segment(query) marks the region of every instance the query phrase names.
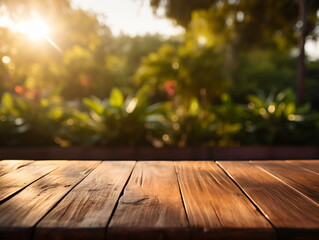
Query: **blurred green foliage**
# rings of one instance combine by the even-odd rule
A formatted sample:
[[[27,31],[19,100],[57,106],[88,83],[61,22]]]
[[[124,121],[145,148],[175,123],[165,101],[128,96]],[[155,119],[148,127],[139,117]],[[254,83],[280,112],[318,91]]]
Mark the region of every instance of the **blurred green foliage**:
[[[266,2],[252,1],[244,6],[245,1],[215,1],[214,7],[205,10],[193,11],[191,6],[192,17],[186,15],[187,27],[184,35],[167,38],[157,35],[131,37],[123,35],[113,36],[108,26],[104,25],[94,13],[72,8],[68,0],[51,1],[47,0],[18,1],[0,1],[1,11],[6,8],[10,16],[17,21],[30,15],[30,6],[38,11],[47,13],[43,18],[51,26],[50,41],[43,39],[32,41],[22,33],[13,31],[4,26],[0,26],[1,45],[0,52],[0,146],[40,146],[57,145],[62,147],[77,146],[152,146],[156,147],[173,146],[218,146],[300,144],[315,145],[319,143],[319,61],[307,61],[307,77],[306,94],[308,103],[303,106],[297,106],[295,97],[296,59],[294,51],[296,37],[293,32],[285,37],[285,32],[295,27],[297,23],[288,26],[286,20],[291,19],[296,20],[294,15],[284,21],[284,28],[273,35],[269,34],[278,26],[271,27],[271,23],[283,20],[271,12],[272,19],[261,34],[249,35],[262,22],[253,10],[257,6],[266,7]],[[281,3],[274,6],[277,12],[289,1]],[[285,14],[295,13],[297,5],[293,5]],[[240,2],[241,9],[235,9],[234,2]],[[219,8],[217,2],[225,2]],[[199,1],[209,5],[210,1]],[[174,1],[180,5],[184,1]],[[51,10],[44,11],[49,5]]]
[[[150,104],[146,88],[141,89],[135,94],[126,96],[117,88],[113,88],[108,98],[101,99],[96,97],[84,98],[82,102],[67,102],[52,96],[39,96],[36,100],[14,95],[7,92],[3,94],[0,107],[0,127],[1,131],[0,146],[17,146],[30,145],[34,146],[47,145],[58,145],[63,147],[76,146],[152,146],[156,147],[173,146],[183,147],[188,146],[235,146],[249,144],[249,145],[314,144],[319,144],[319,112],[312,112],[309,105],[297,106],[294,93],[289,89],[277,93],[273,92],[268,95],[249,95],[247,104],[235,103],[228,94],[224,94],[218,104],[201,104],[197,98],[193,98],[186,104],[181,104],[176,100]]]
[[[109,98],[101,99],[96,97],[84,98],[82,103],[85,110],[81,111],[75,110],[74,114],[67,119],[62,132],[59,138],[62,142],[72,144],[92,146],[128,146],[145,145],[148,137],[148,131],[147,126],[156,121],[157,113],[160,109],[160,105],[149,105],[147,98],[145,98],[145,89],[140,89],[135,95],[131,95],[124,97],[120,89],[114,88],[111,92]]]
[[[247,48],[264,46],[280,42],[280,44],[294,46],[296,43],[300,22],[298,23],[300,2],[288,0],[266,0],[262,1],[254,0],[190,0],[186,1],[182,0],[149,0],[150,4],[156,13],[159,9],[160,13],[173,20],[177,23],[187,28],[194,23],[194,14],[199,19],[208,19],[207,25],[211,32],[216,36],[231,44],[234,44],[241,48]],[[319,2],[315,0],[306,0],[308,16],[307,17],[307,26],[306,35],[310,37],[318,37],[318,30],[317,32]]]
[[[256,92],[256,89],[262,89],[264,92],[279,91],[288,87],[293,88],[294,86],[294,81],[296,74],[296,61],[288,54],[279,50],[269,49],[266,50],[258,49],[245,52],[241,52],[238,58],[237,65],[233,74],[233,83],[235,87],[231,89],[231,95],[238,99],[243,99],[248,94]]]
[[[0,109],[0,145],[5,146],[40,146],[55,145],[54,141],[63,122],[69,114],[66,107],[59,97],[53,96],[42,97],[38,96],[34,99],[13,95],[7,92],[2,95]]]
[[[296,106],[296,98],[291,88],[278,93],[272,92],[268,95],[261,94],[257,96],[255,95],[249,95],[248,98],[249,102],[246,110],[244,134],[240,140],[244,144],[258,144],[275,145],[284,143],[289,144],[303,145],[310,144],[318,144],[319,135],[318,132],[319,116],[318,112],[311,113],[309,103],[302,106]]]

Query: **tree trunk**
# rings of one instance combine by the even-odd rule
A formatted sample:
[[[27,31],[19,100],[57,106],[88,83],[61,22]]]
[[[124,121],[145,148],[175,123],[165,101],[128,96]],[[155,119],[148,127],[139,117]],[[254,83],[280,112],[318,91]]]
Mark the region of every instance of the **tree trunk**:
[[[299,105],[303,104],[305,99],[305,45],[307,29],[307,10],[308,0],[298,0],[299,8],[299,20],[301,21],[302,25],[300,30],[299,45],[299,53],[297,65],[297,101]]]

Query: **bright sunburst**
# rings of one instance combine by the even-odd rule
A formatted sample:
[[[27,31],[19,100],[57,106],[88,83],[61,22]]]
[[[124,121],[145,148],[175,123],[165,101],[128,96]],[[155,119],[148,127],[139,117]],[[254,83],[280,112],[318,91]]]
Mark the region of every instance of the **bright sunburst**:
[[[39,39],[47,38],[50,29],[49,28],[47,24],[43,20],[39,19],[31,19],[33,20],[25,21],[20,23],[16,25],[17,31],[18,31],[28,36],[29,38],[34,40]]]
[[[50,29],[50,28],[46,22],[39,17],[37,16],[29,20],[19,21],[21,22],[17,22],[11,21],[13,20],[8,17],[4,17],[0,18],[0,27],[6,27],[10,29],[11,31],[21,33],[27,36],[29,39],[34,40],[40,40],[42,39],[46,41],[59,52],[62,52],[61,48],[49,37]]]

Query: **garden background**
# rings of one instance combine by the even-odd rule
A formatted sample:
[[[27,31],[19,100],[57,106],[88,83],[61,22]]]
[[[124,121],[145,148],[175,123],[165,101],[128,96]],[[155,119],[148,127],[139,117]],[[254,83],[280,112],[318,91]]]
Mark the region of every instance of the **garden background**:
[[[167,17],[185,28],[184,33],[175,36],[149,35],[132,37],[124,34],[114,35],[108,26],[103,23],[100,16],[92,12],[72,7],[70,0],[30,0],[26,1],[12,0],[0,0],[0,10],[2,21],[0,28],[0,147],[51,146],[70,147],[74,146],[101,147],[192,147],[266,145],[319,145],[319,61],[309,56],[302,57],[303,40],[317,39],[319,31],[319,1],[269,0],[265,1],[221,0],[215,1],[211,0],[189,1],[173,0],[167,1],[155,0],[147,1],[159,15]],[[44,32],[45,22],[50,28],[50,33]],[[29,31],[34,25],[28,25],[33,21],[37,30]]]

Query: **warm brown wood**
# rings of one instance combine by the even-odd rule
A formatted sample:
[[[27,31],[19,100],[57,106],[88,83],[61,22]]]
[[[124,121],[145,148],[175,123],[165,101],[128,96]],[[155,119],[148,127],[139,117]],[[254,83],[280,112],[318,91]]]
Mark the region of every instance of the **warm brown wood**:
[[[319,160],[289,160],[291,161],[286,161],[289,162],[291,164],[304,168],[305,168],[318,174],[319,174]]]
[[[302,167],[292,164],[288,161],[253,161],[252,163],[259,166],[279,179],[293,188],[299,191],[307,197],[314,201],[315,203],[319,204],[319,175],[314,172]]]
[[[59,164],[60,166],[57,170],[53,171],[49,174],[35,182],[7,201],[0,205],[0,235],[2,240],[10,240],[17,239],[22,240],[31,238],[31,230],[40,219],[75,185],[91,172],[92,170],[99,162],[89,161],[84,161],[72,162],[62,161]],[[42,162],[42,166],[38,169],[45,169],[48,162]]]
[[[134,240],[147,239],[198,239],[202,240],[221,239],[290,239],[299,240],[318,239],[319,233],[318,174],[319,160],[253,161],[244,161],[206,162],[185,161],[181,162],[165,161],[147,161],[143,162],[123,161],[21,161],[1,160],[0,165],[0,173],[4,173],[0,178],[0,217],[0,240],[20,240],[93,239],[120,239]]]
[[[30,164],[34,162],[33,160],[1,160],[0,163],[0,177],[6,174],[14,171]]]
[[[229,178],[220,167],[211,161],[183,162],[175,162],[182,195],[187,213],[188,219],[193,230],[198,230],[192,232],[192,239],[227,239],[275,239],[275,233],[273,228],[264,217]]]
[[[53,239],[66,240],[70,239],[85,240],[91,239],[94,240],[105,239],[105,230],[113,210],[119,198],[121,192],[130,175],[135,164],[135,161],[123,161],[119,162],[113,161],[111,162],[107,161],[101,163],[98,167],[91,172],[90,175],[74,188],[38,225],[36,228],[35,239],[44,239],[48,240]]]
[[[134,170],[113,217],[107,231],[107,240],[117,239],[115,240],[128,239],[132,240],[141,239],[167,239],[188,239],[188,225],[184,208],[178,186],[178,184],[173,162],[156,162],[151,161],[147,162],[138,162]]]
[[[10,173],[3,175],[0,179],[0,202],[12,195],[23,188],[57,168],[56,161],[38,161],[24,167]]]
[[[316,239],[319,235],[319,206],[313,201],[306,197],[298,191],[286,184],[270,173],[251,162],[246,161],[240,162],[224,161],[226,162],[219,162],[219,164],[238,184],[243,190],[268,218],[277,229],[278,235],[278,239]]]

